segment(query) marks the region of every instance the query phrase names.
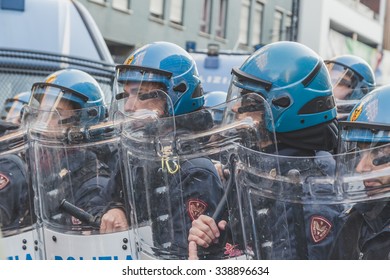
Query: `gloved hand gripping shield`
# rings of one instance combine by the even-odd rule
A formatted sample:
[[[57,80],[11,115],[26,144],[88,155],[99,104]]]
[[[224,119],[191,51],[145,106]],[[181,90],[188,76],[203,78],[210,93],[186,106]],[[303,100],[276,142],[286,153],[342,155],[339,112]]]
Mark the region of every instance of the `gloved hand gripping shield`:
[[[103,121],[106,115],[105,105],[77,107],[78,101],[84,97],[68,89],[48,84],[34,84],[32,91],[32,99],[26,109],[26,122],[28,127],[30,142],[30,164],[32,171],[32,180],[37,199],[37,211],[43,227],[43,234],[45,258],[50,259],[131,259],[131,249],[128,243],[131,239],[128,231],[101,234],[100,229],[101,218],[112,201],[109,185],[109,181],[114,172],[111,162],[118,148],[119,136],[119,129],[112,123]]]
[[[23,126],[18,129],[10,132],[0,137],[0,164],[2,168],[0,176],[1,177],[0,190],[1,194],[0,199],[0,221],[3,238],[3,247],[5,255],[9,259],[19,259],[23,260],[32,259],[41,259],[38,248],[38,244],[41,243],[38,236],[38,228],[34,211],[34,197],[32,187],[30,183],[29,172],[27,162],[27,156],[28,148],[26,131]]]

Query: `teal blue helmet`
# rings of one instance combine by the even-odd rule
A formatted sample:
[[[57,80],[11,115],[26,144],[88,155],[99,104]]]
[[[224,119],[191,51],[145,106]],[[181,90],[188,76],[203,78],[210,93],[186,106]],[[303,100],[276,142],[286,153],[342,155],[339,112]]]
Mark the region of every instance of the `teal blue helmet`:
[[[204,107],[206,107],[208,108],[216,106],[226,102],[227,94],[227,92],[221,91],[209,91],[211,92],[207,92],[204,96]]]
[[[358,100],[368,93],[374,89],[376,85],[375,78],[373,71],[371,67],[366,61],[359,57],[354,55],[341,55],[325,61],[326,64],[330,73],[332,84],[334,88],[339,86],[343,86],[349,89],[349,93],[341,98],[335,93],[335,97],[344,100]]]
[[[72,110],[76,110],[80,116],[75,116],[77,120],[75,121],[85,124],[95,124],[104,120],[107,116],[107,109],[104,103],[104,94],[97,81],[89,74],[80,70],[74,69],[66,69],[54,72],[47,77],[44,82],[34,83],[32,87],[32,97],[29,104],[30,107],[38,106],[41,108],[48,108],[51,110],[55,110],[60,100],[65,100],[72,106]]]
[[[155,42],[146,45],[136,50],[125,60],[124,64],[116,67],[116,78],[117,92],[128,83],[157,83],[163,86],[162,90],[167,94],[172,102],[168,102],[173,106],[168,106],[166,114],[171,116],[184,114],[198,110],[204,105],[203,91],[194,59],[182,48],[175,44],[167,42]],[[122,93],[118,93],[115,98],[118,100],[124,97]]]
[[[226,104],[227,92],[223,91],[212,91],[205,93],[204,97],[205,101],[204,107],[207,108],[212,108],[211,112],[214,122],[218,124],[222,123],[224,111],[226,107]]]
[[[7,98],[4,104],[3,111],[2,109],[1,119],[10,122],[17,124],[20,124],[24,108],[29,102],[31,96],[31,92],[30,91],[27,91],[16,94],[15,96],[11,98]]]
[[[253,54],[238,68],[233,68],[232,73],[232,79],[228,94],[228,101],[246,93],[253,92],[260,94],[270,105],[272,112],[275,132],[279,133],[294,132],[329,122],[335,119],[336,115],[336,109],[332,91],[332,87],[327,69],[323,61],[313,50],[299,43],[286,41],[273,43],[262,47]]]
[[[388,111],[390,107],[390,85],[385,85],[374,90],[359,101],[355,106],[349,115],[347,121],[340,123],[342,125],[343,129],[341,136],[341,141],[354,142],[377,143],[386,143],[390,142],[390,115]]]

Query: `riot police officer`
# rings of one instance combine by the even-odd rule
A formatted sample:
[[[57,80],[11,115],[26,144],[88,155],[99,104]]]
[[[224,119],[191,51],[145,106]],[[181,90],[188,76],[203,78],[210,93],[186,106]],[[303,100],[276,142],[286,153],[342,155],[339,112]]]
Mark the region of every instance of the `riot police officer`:
[[[28,104],[29,101],[31,96],[31,92],[30,91],[27,91],[16,94],[14,97],[6,99],[6,100],[3,107],[1,116],[2,120],[13,123],[19,125],[21,122],[22,115],[23,111],[23,107]]]
[[[212,127],[212,117],[208,111],[201,110],[204,104],[203,92],[195,62],[185,50],[175,44],[167,42],[154,42],[135,50],[125,61],[123,65],[118,65],[116,69],[117,96],[115,104],[118,108],[114,118],[121,114],[125,116],[123,131],[123,145],[128,156],[125,160],[126,178],[132,198],[135,227],[140,234],[139,242],[142,253],[154,258],[187,259],[187,237],[191,222],[203,214],[211,215],[215,210],[223,191],[217,171],[209,158],[191,155],[181,161],[179,157],[174,156],[177,150],[170,145],[178,135],[189,134]],[[155,120],[143,125],[135,125],[140,122],[138,118],[143,111],[155,116]],[[150,224],[152,238],[140,235],[148,230]],[[167,146],[158,139],[170,139]],[[133,127],[127,125],[133,117]],[[184,143],[178,149],[184,149]]]
[[[35,83],[32,87],[32,97],[27,108],[29,112],[28,119],[31,139],[34,146],[33,151],[35,157],[30,159],[35,162],[32,166],[38,169],[35,181],[43,203],[42,215],[55,223],[64,223],[70,225],[92,226],[86,221],[80,221],[78,218],[65,213],[60,214],[60,218],[54,218],[59,209],[61,199],[67,199],[76,206],[94,216],[96,224],[102,233],[123,230],[127,229],[127,219],[121,207],[109,207],[111,199],[106,193],[106,188],[111,175],[111,171],[103,160],[99,157],[100,155],[93,145],[81,146],[79,150],[72,146],[72,134],[67,132],[74,128],[86,130],[91,126],[101,123],[107,119],[108,115],[107,109],[104,103],[104,95],[97,81],[90,75],[85,72],[75,69],[65,69],[53,73],[46,78],[44,82]],[[40,147],[41,142],[48,141],[46,137],[55,141],[70,143],[69,147],[65,145],[57,147],[44,146]],[[85,140],[90,142],[97,141],[92,138]],[[41,129],[47,133],[38,133]],[[65,212],[66,208],[59,212]]]
[[[312,205],[305,205],[306,194],[310,193],[306,186],[307,178],[314,176],[334,176],[335,164],[331,154],[336,150],[338,133],[335,104],[328,72],[322,59],[313,51],[304,45],[293,42],[276,42],[263,47],[250,56],[241,66],[232,70],[232,78],[227,100],[254,92],[263,97],[270,107],[271,115],[264,114],[261,121],[266,123],[267,131],[275,133],[277,143],[260,143],[253,153],[246,151],[248,160],[253,162],[247,168],[254,168],[257,164],[264,169],[257,174],[248,174],[243,182],[253,181],[253,187],[247,189],[245,184],[237,188],[245,190],[241,197],[249,197],[249,201],[237,203],[243,209],[230,209],[244,214],[237,218],[244,229],[255,228],[248,231],[246,240],[255,240],[251,245],[241,244],[241,247],[229,248],[234,254],[238,251],[247,252],[254,258],[298,259],[317,258],[325,258],[333,239],[334,228],[341,210],[336,207],[316,207]],[[223,231],[231,221],[216,221],[206,216],[202,216],[194,222],[188,238],[191,248],[195,249],[194,241],[199,246],[206,247],[216,242]],[[248,113],[256,110],[255,104],[250,104],[244,108],[237,108],[237,112]],[[313,228],[319,223],[324,226],[320,235],[313,233]],[[250,197],[244,193],[257,193],[261,195]],[[279,203],[277,198],[281,197],[286,203]],[[269,182],[271,177],[281,181]],[[245,178],[245,169],[239,175]],[[274,163],[268,168],[264,163]],[[189,256],[196,258],[193,250]],[[257,217],[253,222],[249,217]],[[268,195],[276,199],[267,199]],[[267,185],[273,186],[266,190]]]
[[[331,77],[335,99],[338,112],[338,120],[345,120],[355,104],[363,97],[375,88],[376,84],[374,72],[371,67],[366,61],[359,57],[354,55],[341,55],[325,61],[326,64]]]
[[[0,125],[0,225],[3,235],[4,250],[8,257],[24,259],[35,259],[39,258],[37,252],[34,247],[37,241],[33,225],[36,221],[36,217],[34,212],[33,193],[29,178],[27,159],[27,140],[26,131],[20,124],[24,105],[29,101],[23,102],[11,100],[7,100],[5,107],[3,118]],[[23,248],[23,239],[25,243],[24,251]]]
[[[386,85],[373,90],[370,94],[361,99],[355,106],[345,122],[340,122],[340,149],[338,167],[338,181],[345,192],[344,196],[354,202],[353,206],[344,217],[343,222],[340,227],[330,255],[331,259],[390,259],[389,202],[389,193],[390,173],[389,168],[390,156],[389,138],[390,120],[387,112],[390,104],[390,86]]]

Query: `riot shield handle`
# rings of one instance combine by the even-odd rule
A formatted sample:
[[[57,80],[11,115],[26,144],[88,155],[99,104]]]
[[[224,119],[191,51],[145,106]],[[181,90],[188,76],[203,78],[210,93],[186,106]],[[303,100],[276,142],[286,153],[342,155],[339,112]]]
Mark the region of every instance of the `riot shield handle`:
[[[80,208],[69,202],[65,199],[63,199],[60,204],[59,209],[73,216],[83,222],[96,228],[100,228],[100,221],[99,217],[93,215]]]

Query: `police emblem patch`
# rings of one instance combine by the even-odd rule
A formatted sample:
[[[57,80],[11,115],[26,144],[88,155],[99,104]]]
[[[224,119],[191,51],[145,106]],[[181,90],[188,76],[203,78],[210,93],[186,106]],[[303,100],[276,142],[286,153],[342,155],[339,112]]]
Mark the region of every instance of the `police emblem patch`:
[[[310,228],[311,236],[314,242],[318,243],[326,238],[326,237],[330,232],[332,225],[327,219],[321,216],[313,216],[311,219]]]
[[[359,105],[351,114],[350,120],[353,122],[356,121],[356,120],[360,115],[362,112],[363,103]]]
[[[196,199],[189,199],[187,202],[187,210],[190,217],[192,221],[196,219],[206,211],[208,205],[204,201]]]
[[[79,225],[83,223],[79,220],[79,219],[74,217],[73,215],[71,218],[71,219],[72,224],[75,225]]]
[[[225,251],[224,254],[229,256],[230,257],[236,257],[242,255],[242,254],[241,250],[240,250],[236,248],[237,244],[235,245],[229,244],[231,243],[226,243],[225,247]]]
[[[1,172],[0,174],[0,190],[4,188],[8,185],[9,181],[9,178],[3,174]]]

